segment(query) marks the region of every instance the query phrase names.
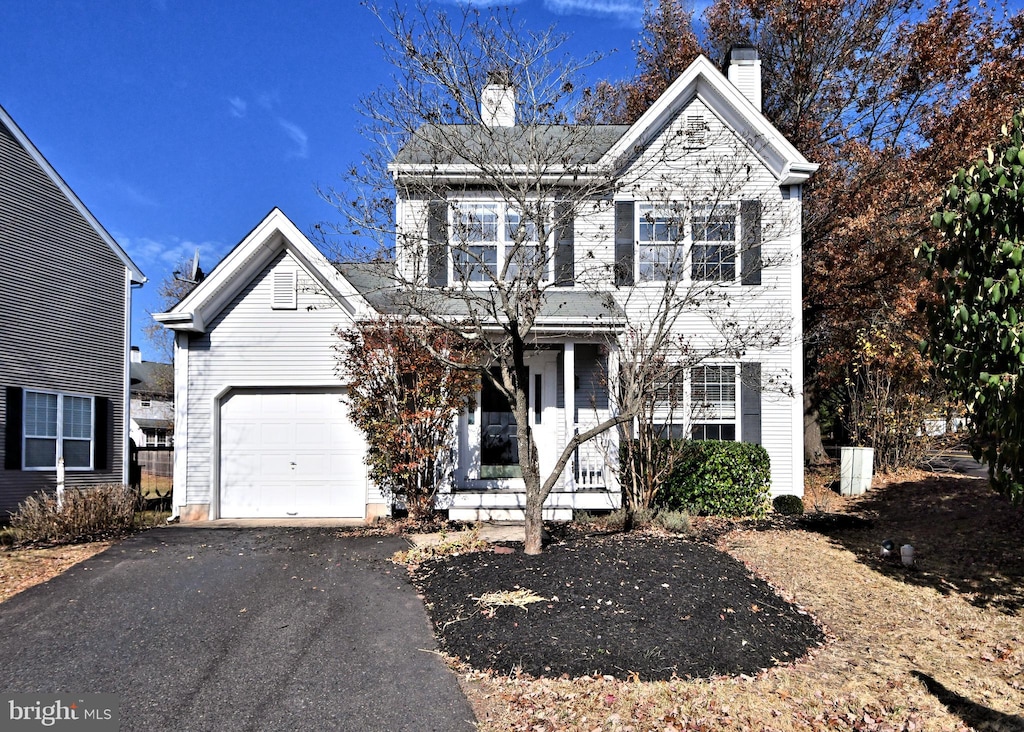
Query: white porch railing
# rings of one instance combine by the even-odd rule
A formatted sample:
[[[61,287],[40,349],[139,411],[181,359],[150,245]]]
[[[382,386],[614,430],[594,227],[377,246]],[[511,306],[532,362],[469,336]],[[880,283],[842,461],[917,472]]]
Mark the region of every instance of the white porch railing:
[[[573,471],[576,490],[596,490],[609,488],[609,468],[607,456],[610,441],[604,436],[600,436],[584,443],[576,449],[573,460]],[[575,432],[581,429],[577,426]]]

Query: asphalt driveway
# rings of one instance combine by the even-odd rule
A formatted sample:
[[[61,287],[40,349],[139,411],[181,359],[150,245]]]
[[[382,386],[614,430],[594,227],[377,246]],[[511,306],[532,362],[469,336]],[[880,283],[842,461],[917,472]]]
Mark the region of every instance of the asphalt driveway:
[[[46,584],[29,589],[0,606],[0,691],[31,693],[114,693],[120,697],[122,730],[360,730],[471,731],[473,714],[453,675],[437,655],[422,603],[402,570],[387,559],[406,544],[401,539],[376,537],[340,538],[332,528],[203,529],[170,527],[142,533],[79,565]]]

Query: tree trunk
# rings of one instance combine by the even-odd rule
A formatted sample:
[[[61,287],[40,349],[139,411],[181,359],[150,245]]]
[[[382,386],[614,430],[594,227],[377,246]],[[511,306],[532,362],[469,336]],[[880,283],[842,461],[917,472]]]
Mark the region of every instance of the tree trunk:
[[[807,465],[816,466],[827,464],[829,460],[823,445],[818,411],[813,386],[806,381],[803,396],[804,417],[803,421],[804,429],[804,460]]]

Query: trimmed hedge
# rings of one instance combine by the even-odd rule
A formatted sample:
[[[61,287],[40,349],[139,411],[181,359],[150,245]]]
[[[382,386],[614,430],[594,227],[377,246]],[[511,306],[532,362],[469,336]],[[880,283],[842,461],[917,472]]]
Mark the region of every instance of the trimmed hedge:
[[[736,442],[682,440],[663,443],[662,449],[679,450],[672,473],[662,486],[654,502],[656,507],[667,510],[683,511],[692,515],[741,516],[764,517],[769,509],[770,461],[766,450],[760,445]]]

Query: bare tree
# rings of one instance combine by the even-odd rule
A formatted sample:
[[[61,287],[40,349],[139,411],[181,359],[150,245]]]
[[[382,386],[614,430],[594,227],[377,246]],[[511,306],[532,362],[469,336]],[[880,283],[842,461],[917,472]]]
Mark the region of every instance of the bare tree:
[[[381,47],[394,69],[393,81],[362,101],[372,151],[349,172],[351,188],[323,192],[346,215],[338,233],[377,242],[363,267],[348,270],[378,309],[412,315],[472,340],[483,357],[477,369],[486,386],[507,402],[515,423],[519,467],[525,487],[525,551],[540,553],[543,505],[582,443],[634,422],[650,398],[652,383],[709,358],[741,356],[747,349],[783,341],[786,327],[775,318],[735,317],[746,294],[722,285],[742,268],[748,276],[780,261],[761,253],[761,219],[782,223],[783,216],[744,210],[737,196],[758,180],[747,153],[761,142],[730,135],[727,145],[715,144],[713,129],[680,129],[679,134],[613,153],[626,127],[574,125],[580,102],[580,75],[594,59],[572,60],[562,53],[566,37],[552,30],[534,31],[519,23],[510,9],[482,12],[470,6],[453,14],[397,5],[389,10],[371,7],[386,31]],[[542,474],[531,420],[529,361],[531,350],[549,339],[573,335],[568,316],[585,310],[590,339],[601,339],[611,356],[606,382],[616,392],[614,409],[600,410],[561,445],[546,475]],[[648,206],[639,216],[629,208],[629,232],[615,231],[620,215],[616,194],[635,196]],[[680,324],[688,316],[707,325],[681,341]],[[634,222],[650,236],[635,263]],[[754,212],[758,220],[757,238],[735,231]],[[573,240],[585,221],[593,229]],[[617,251],[620,238],[629,248]],[[733,248],[720,245],[729,236]]]

